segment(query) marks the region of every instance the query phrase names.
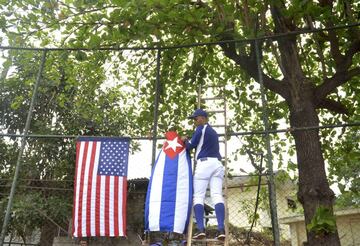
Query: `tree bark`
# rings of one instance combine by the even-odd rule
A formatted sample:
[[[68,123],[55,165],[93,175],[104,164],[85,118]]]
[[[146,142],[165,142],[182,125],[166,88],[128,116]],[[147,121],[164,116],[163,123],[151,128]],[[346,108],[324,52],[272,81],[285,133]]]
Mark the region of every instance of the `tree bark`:
[[[334,58],[337,65],[336,73],[330,78],[324,78],[324,83],[318,86],[305,76],[302,68],[295,36],[290,36],[277,39],[280,54],[279,65],[283,74],[284,78],[280,81],[263,74],[263,83],[266,88],[282,96],[288,104],[290,113],[290,124],[292,128],[303,127],[310,127],[319,126],[319,118],[316,110],[320,108],[327,108],[333,112],[342,113],[346,113],[346,109],[341,103],[325,98],[339,86],[349,81],[352,77],[357,76],[360,72],[359,68],[350,69],[353,56],[360,50],[360,44],[358,40],[353,40],[344,56],[338,52],[338,41],[334,35],[330,37],[331,54],[338,56]],[[319,130],[292,131],[295,142],[297,154],[297,160],[299,172],[299,186],[298,197],[304,208],[305,221],[306,225],[310,223],[316,213],[317,207],[322,206],[328,208],[333,215],[333,205],[335,196],[332,190],[330,189],[325,170],[325,163],[322,151]],[[237,52],[238,49],[234,43],[220,44],[226,56],[234,61],[253,78],[258,81],[256,66],[256,62],[252,54],[246,55],[246,52]],[[274,22],[274,33],[288,33],[297,29],[295,22],[290,15],[284,14],[286,9],[285,3],[280,1],[270,1],[271,14]],[[324,233],[318,235],[311,231],[306,233],[308,241],[306,245],[317,245],[340,246],[340,241],[337,230],[333,233]],[[228,31],[224,36],[222,40],[235,39]],[[331,4],[331,1],[324,0],[323,3]]]
[[[57,227],[51,222],[52,221],[46,220],[41,229],[40,241],[40,245],[43,246],[49,246],[53,245],[53,242],[57,231]]]
[[[296,131],[292,133],[295,140],[295,144],[297,153],[297,159],[299,174],[299,185],[298,198],[304,208],[305,224],[308,225],[311,221],[316,213],[317,207],[322,206],[328,208],[333,215],[333,205],[335,196],[332,190],[330,189],[325,170],[325,162],[322,154],[319,130],[312,130]],[[319,126],[319,119],[316,110],[317,107],[316,86],[303,74],[296,44],[296,38],[292,37],[284,38],[278,40],[279,48],[281,56],[281,61],[285,71],[284,78],[286,80],[290,96],[286,98],[290,111],[290,124],[292,128],[302,127]],[[271,6],[272,16],[274,19],[276,33],[285,33],[291,31],[294,27],[293,20],[284,16],[282,12],[285,6],[279,2],[274,2]],[[318,235],[311,231],[307,231],[307,245],[313,245],[340,246],[340,240],[336,229],[335,233],[325,233]]]
[[[315,214],[316,210],[319,206],[323,206],[333,211],[332,207],[335,196],[328,183],[325,170],[325,164],[322,153],[319,132],[318,128],[317,130],[296,131],[292,132],[295,141],[299,174],[299,185],[298,198],[304,208],[305,224],[309,224]],[[313,98],[314,89],[310,86],[305,86],[300,95],[302,97],[291,101],[289,106],[290,110],[290,121],[291,127],[307,127],[320,125]],[[316,245],[339,246],[340,242],[337,231],[333,233],[317,235],[313,232],[307,231],[308,245]]]
[[[299,188],[298,197],[303,206],[306,224],[310,223],[318,207],[323,206],[328,208],[333,211],[332,207],[335,197],[333,191],[330,189],[325,170],[325,164],[321,148],[319,130],[297,131],[292,133],[295,140],[297,153],[297,158],[299,173]],[[316,109],[320,106],[318,100],[317,93],[317,89],[312,82],[305,77],[301,68],[296,50],[295,39],[279,40],[279,45],[281,53],[281,61],[285,69],[284,82],[279,82],[272,87],[273,81],[269,79],[264,84],[266,88],[283,96],[288,104],[290,112],[290,124],[292,128],[300,127],[319,126],[319,121]],[[308,245],[313,245],[340,246],[340,242],[337,230],[334,234],[326,234],[319,236],[312,232],[307,232]],[[226,56],[233,60],[245,70],[251,76],[258,80],[257,76],[251,73],[253,65],[248,59],[244,59],[236,54],[235,50],[229,46],[223,45],[222,47]],[[277,87],[281,85],[281,90]]]

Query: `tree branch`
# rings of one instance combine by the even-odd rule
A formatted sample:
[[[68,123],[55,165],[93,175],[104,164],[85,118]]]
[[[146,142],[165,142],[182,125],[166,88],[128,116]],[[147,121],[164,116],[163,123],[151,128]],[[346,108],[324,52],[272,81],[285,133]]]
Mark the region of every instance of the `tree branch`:
[[[242,55],[238,55],[236,51],[235,44],[233,43],[226,44],[220,44],[223,50],[225,55],[232,60],[249,74],[249,76],[253,78],[259,83],[259,78],[257,70],[257,65],[256,61],[253,56]],[[287,84],[283,82],[270,77],[262,72],[264,87],[280,95],[285,99],[289,99],[289,94],[287,88]]]
[[[280,55],[278,51],[278,49],[275,45],[273,41],[272,43],[270,40],[270,45],[272,50],[272,54],[273,53],[276,60],[283,75],[284,75],[286,71],[285,70],[282,63]]]
[[[325,98],[318,103],[316,108],[319,109],[321,108],[329,110],[333,112],[341,114],[345,114],[348,115],[349,113],[349,112],[345,105],[344,105],[340,102],[335,101],[331,99]]]
[[[325,79],[323,83],[315,89],[315,96],[318,100],[320,103],[324,98],[325,100],[326,96],[333,92],[337,87],[345,83],[354,77],[360,75],[360,67],[356,67],[356,68],[346,71],[341,71],[336,73],[330,78]]]
[[[248,1],[247,0],[243,0],[241,5],[239,5],[239,6],[241,10],[243,14],[243,15],[240,16],[243,17],[243,21],[245,25],[247,28],[251,28],[253,25],[253,24],[250,17],[250,12],[248,4]],[[240,7],[241,6],[243,6],[243,8]]]
[[[328,32],[328,39],[330,43],[330,52],[335,62],[335,66],[337,70],[341,65],[344,58],[340,51],[339,44],[339,40],[338,38],[335,30],[332,30]],[[319,3],[319,5],[323,8],[328,7],[331,11],[333,7],[333,1],[331,0],[320,0]],[[334,25],[332,21],[331,20],[327,20],[325,23],[325,26],[328,27],[333,27]]]
[[[322,48],[321,47],[320,43],[318,39],[314,39],[316,50],[319,57],[322,69],[322,78],[325,79],[326,79],[327,75],[326,66],[325,60]],[[310,15],[306,15],[305,18],[305,20],[309,28],[312,30],[314,29],[313,20],[313,19]],[[318,34],[312,34],[316,36]]]
[[[337,87],[345,83],[353,77],[360,74],[360,68],[355,68],[348,71],[352,64],[354,55],[360,51],[360,38],[356,35],[349,35],[352,37],[351,42],[348,49],[343,56],[340,51],[339,44],[339,40],[336,34],[335,30],[329,31],[328,38],[330,45],[330,51],[335,62],[335,66],[336,72],[331,78],[326,78],[323,83],[316,90],[315,94],[319,101],[326,98],[326,96],[333,92]],[[323,7],[327,6],[332,9],[333,3],[331,0],[321,0],[319,4]],[[332,27],[334,26],[331,21],[327,21],[326,24],[327,27]],[[354,32],[356,33],[356,29]]]
[[[232,60],[244,70],[246,71],[249,76],[255,79],[255,81],[259,82],[259,78],[256,59],[255,56],[255,50],[254,43],[251,44],[251,52],[248,56],[244,48],[241,55],[237,53],[236,43],[225,43],[219,45],[223,50],[225,55]],[[280,81],[270,77],[262,72],[264,87],[280,95],[285,99],[289,98],[289,94],[287,90],[288,85],[282,81]],[[224,18],[225,14],[223,6],[218,2],[216,6],[217,11],[218,21],[224,24],[226,28],[227,32],[224,32],[220,38],[222,41],[229,40],[234,40],[234,21],[229,21]],[[250,9],[247,8],[247,0],[244,0],[244,8],[247,21],[245,21],[248,25],[252,25],[250,15]],[[252,28],[250,26],[246,28]]]
[[[329,30],[328,38],[329,36],[330,47],[330,51],[333,58],[335,62],[335,67],[337,70],[341,67],[344,57],[341,53],[339,47],[339,41],[337,36],[334,30],[330,31]],[[332,23],[331,25],[327,25],[327,27],[333,27]]]
[[[360,38],[354,41],[353,41],[349,48],[346,52],[344,57],[343,66],[344,70],[348,69],[351,65],[352,63],[352,59],[354,55],[358,52],[360,52]]]
[[[282,65],[285,72],[284,77],[290,81],[294,82],[303,80],[304,76],[301,66],[300,61],[298,54],[298,50],[296,44],[296,36],[291,36],[277,40],[280,53],[281,57]],[[288,33],[296,29],[296,27],[293,23],[293,21],[291,18],[287,18],[282,12],[283,12],[285,8],[284,4],[278,1],[272,1],[270,5],[271,13],[272,17],[274,21],[275,29],[274,27],[275,33]],[[297,87],[297,91],[301,87],[300,84],[293,83],[293,88]]]

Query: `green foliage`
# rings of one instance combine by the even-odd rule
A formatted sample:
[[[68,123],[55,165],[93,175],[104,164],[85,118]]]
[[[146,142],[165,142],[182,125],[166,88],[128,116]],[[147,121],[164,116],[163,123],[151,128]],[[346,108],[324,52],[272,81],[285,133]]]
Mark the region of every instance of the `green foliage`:
[[[330,209],[322,206],[319,206],[316,211],[313,218],[312,217],[311,223],[306,225],[306,227],[308,231],[312,231],[318,235],[333,233],[336,231],[336,219],[334,215],[332,213]]]
[[[360,130],[356,128],[353,130],[349,129],[345,129],[329,132],[326,138],[331,139],[336,139],[336,141],[328,141],[324,142],[325,150],[325,156],[329,163],[329,177],[332,184],[337,184],[338,187],[341,193],[338,197],[336,203],[338,207],[342,207],[359,206],[360,204],[360,161],[360,145],[358,140],[360,137]],[[356,122],[360,119],[358,116],[358,109],[355,109],[356,113],[348,120]],[[358,101],[354,102],[356,108],[358,105]]]
[[[258,178],[252,177],[246,184],[246,186],[242,193],[242,197],[250,196],[250,198],[242,199],[240,202],[240,208],[237,212],[246,214],[247,219],[249,224],[251,224],[255,218],[255,227],[259,222],[259,220],[260,216],[259,211],[266,211],[270,217],[269,201],[269,197],[268,190],[266,186],[261,186],[259,194],[258,207],[257,213],[255,213],[255,206],[257,186],[257,181],[254,181]]]
[[[0,27],[3,34],[1,44],[22,47],[42,46],[51,47],[90,48],[145,47],[167,46],[233,39],[243,39],[289,31],[310,29],[310,22],[315,28],[355,23],[360,4],[341,1],[330,1],[334,6],[323,6],[313,1],[285,1],[282,7],[280,1],[245,1],[240,4],[235,1],[174,1],[154,0],[148,1],[128,0],[98,1],[90,0],[72,1],[55,1],[23,0],[19,1],[0,1]],[[31,134],[97,135],[120,136],[150,136],[152,132],[154,111],[157,50],[88,51],[52,51],[48,53],[30,130]],[[196,97],[198,85],[226,85],[225,94],[231,115],[229,128],[233,132],[244,132],[265,129],[262,122],[263,112],[259,85],[254,78],[257,74],[251,42],[239,42],[234,45],[235,52],[240,58],[249,57],[249,64],[237,64],[219,45],[161,50],[159,123],[159,136],[169,129],[176,130],[182,135],[190,135],[193,129],[186,117],[197,105]],[[39,65],[41,53],[32,51],[6,50],[1,53],[3,59],[0,84],[0,127],[9,133],[22,133]],[[355,128],[349,128],[343,131],[321,130],[322,148],[325,159],[329,165],[329,178],[332,183],[340,183],[341,194],[338,204],[347,205],[359,204],[359,134]],[[353,39],[358,36],[358,27],[330,32],[299,35],[294,55],[299,57],[302,75],[314,88],[333,76],[337,66],[329,40],[334,38],[342,56],[346,54]],[[67,139],[31,139],[28,144],[21,178],[36,179],[72,180],[75,154],[73,142]],[[333,124],[359,121],[360,86],[358,77],[354,77],[326,98],[343,104],[350,112],[346,115],[333,114],[328,110],[318,109],[320,124]],[[294,77],[282,69],[284,56],[279,49],[279,40],[266,40],[261,43],[263,75],[280,83]],[[277,165],[294,172],[299,164],[286,159],[294,157],[296,146],[290,133],[271,135],[272,148]],[[289,123],[290,109],[282,97],[270,90],[266,92],[270,125],[273,130]],[[2,178],[11,178],[17,151],[17,143],[13,137],[8,141],[0,141],[0,173]],[[239,137],[242,143],[234,155],[246,155],[246,148],[256,152],[266,152],[264,136],[259,134]],[[285,17],[286,30],[276,30],[275,19],[268,4],[279,4],[279,15]],[[351,58],[352,68],[356,68],[360,61],[358,52]],[[132,147],[133,152],[138,148],[138,143],[133,142]],[[217,95],[221,92],[215,89],[213,93]],[[58,200],[58,195],[54,194],[53,199]],[[47,203],[40,198],[39,203]]]

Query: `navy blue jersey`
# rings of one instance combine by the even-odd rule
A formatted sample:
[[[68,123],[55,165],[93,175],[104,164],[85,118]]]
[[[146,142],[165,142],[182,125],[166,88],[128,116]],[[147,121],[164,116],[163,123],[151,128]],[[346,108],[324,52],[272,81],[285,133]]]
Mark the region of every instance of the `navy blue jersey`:
[[[196,148],[196,152],[195,157],[197,160],[201,158],[208,157],[212,157],[217,158],[221,161],[221,156],[219,150],[219,144],[218,135],[216,131],[207,123],[208,124],[198,126],[195,131],[190,141],[186,141],[185,143],[187,151],[188,150],[192,150],[190,149]]]

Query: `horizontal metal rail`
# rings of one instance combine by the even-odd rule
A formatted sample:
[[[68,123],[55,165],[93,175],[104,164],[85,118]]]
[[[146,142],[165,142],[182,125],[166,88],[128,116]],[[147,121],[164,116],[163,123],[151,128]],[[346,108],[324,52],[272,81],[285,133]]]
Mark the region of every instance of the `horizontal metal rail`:
[[[356,127],[360,126],[360,122],[351,122],[353,123],[348,123],[329,125],[315,126],[303,127],[291,128],[279,129],[267,130],[269,131],[262,130],[258,130],[242,132],[235,132],[231,133],[231,132],[226,135],[230,136],[254,135],[266,134],[271,133],[269,134],[284,133],[300,131],[306,131],[320,129],[326,129],[346,127]],[[17,137],[24,138],[22,137],[31,138],[62,138],[67,139],[83,137],[101,137],[99,136],[67,135],[60,135],[30,134],[26,135],[20,134],[0,133],[0,137],[12,137],[19,138]],[[154,138],[150,137],[144,137],[140,136],[138,137],[129,137],[130,139],[135,140],[148,140],[150,141]],[[163,137],[158,137],[155,139],[166,139]],[[220,136],[224,136],[224,134],[217,134]],[[110,136],[113,137],[119,137],[117,136]]]
[[[72,48],[68,47],[60,48],[52,47],[47,48],[25,47],[4,46],[0,46],[0,49],[5,50],[17,50],[48,51],[111,51],[134,50],[163,50],[176,49],[196,47],[203,46],[208,46],[224,44],[231,43],[240,43],[253,42],[257,40],[261,41],[270,39],[271,40],[275,40],[301,34],[311,33],[315,33],[334,30],[357,27],[360,26],[360,22],[346,25],[339,25],[331,27],[324,28],[308,29],[304,29],[285,33],[281,33],[259,37],[246,39],[228,40],[219,41],[213,42],[203,42],[187,44],[180,45],[166,46],[160,47],[156,44],[153,46],[124,47],[110,47],[88,48],[84,47],[76,48]]]

